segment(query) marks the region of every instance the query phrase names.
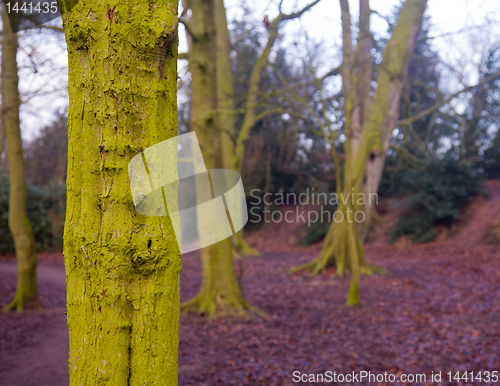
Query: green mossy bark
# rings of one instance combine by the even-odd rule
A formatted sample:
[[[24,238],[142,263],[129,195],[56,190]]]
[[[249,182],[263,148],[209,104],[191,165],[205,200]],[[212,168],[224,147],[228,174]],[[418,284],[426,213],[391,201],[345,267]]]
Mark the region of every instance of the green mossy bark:
[[[67,279],[67,310],[70,339],[69,369],[70,385],[177,385],[178,329],[180,307],[179,276],[181,269],[181,255],[169,217],[144,217],[135,211],[129,186],[128,163],[134,156],[148,147],[177,135],[176,83],[177,79],[177,1],[150,2],[143,0],[125,1],[110,3],[93,0],[78,3],[66,13],[71,2],[59,1],[68,50],[69,72],[69,135],[67,193],[67,211],[64,235],[64,256]]]
[[[6,136],[5,130],[4,123],[3,119],[0,118],[0,156],[1,156],[5,148]],[[0,170],[2,167],[2,165],[0,165]]]
[[[235,115],[231,113],[235,110],[233,81],[232,72],[232,65],[230,57],[230,39],[225,8],[223,0],[214,0],[214,19],[216,46],[216,84],[217,108],[219,112],[216,117],[218,126],[221,131],[222,148],[224,168],[238,171],[236,162],[234,163],[236,141],[235,120]],[[258,256],[259,252],[249,246],[244,237],[242,229],[233,236],[233,248],[235,255],[239,257],[252,256]]]
[[[18,37],[12,31],[5,7],[2,6],[2,19],[3,23],[2,42],[1,85],[3,123],[6,133],[10,183],[8,220],[9,228],[14,240],[18,271],[16,292],[13,301],[6,307],[4,311],[31,309],[40,307],[38,299],[36,270],[37,264],[34,236],[27,214],[26,203],[25,165],[24,161],[20,128],[19,110],[20,102],[18,87],[19,83],[17,61]]]
[[[340,0],[342,14],[343,36],[343,63],[342,68],[346,141],[345,146],[344,179],[342,188],[343,198],[349,194],[357,197],[363,191],[362,184],[368,165],[384,158],[386,147],[386,143],[397,122],[402,85],[414,48],[415,41],[426,5],[427,0],[406,0],[401,10],[400,17],[386,48],[377,81],[377,86],[371,103],[359,95],[360,85],[366,81],[362,76],[358,81],[355,72],[355,55],[352,49],[351,24],[348,1]],[[350,210],[355,211],[362,209],[348,200],[347,204],[338,209],[344,214],[344,221],[340,222],[333,221],[327,233],[322,249],[316,259],[307,264],[293,269],[292,272],[307,270],[314,274],[322,272],[329,266],[336,266],[338,276],[348,271],[352,272],[351,285],[347,301],[349,305],[359,304],[359,275],[363,273],[384,272],[382,268],[369,264],[364,258],[363,249],[357,227],[355,222],[348,223],[346,214]],[[355,103],[363,99],[362,107],[367,108],[366,118],[359,118],[360,110]],[[362,122],[361,132],[358,139],[355,131],[357,122]],[[369,9],[369,4],[363,0],[361,6]],[[370,19],[362,16],[361,22],[367,23]],[[368,173],[378,173],[379,169],[370,169]],[[364,25],[359,28],[365,31],[370,26]],[[376,176],[370,175],[368,177],[376,181]],[[357,72],[363,75],[363,70]],[[363,47],[363,40],[359,46]]]
[[[251,256],[259,256],[260,252],[251,247],[250,246],[245,239],[243,229],[235,233],[233,237],[233,246],[236,256],[241,258]]]
[[[223,2],[217,3],[218,0],[190,0],[187,5],[193,11],[187,28],[191,36],[191,49],[189,55],[189,64],[191,76],[191,129],[196,132],[207,169],[220,169],[229,168],[228,163],[231,158],[231,132],[235,127],[229,116],[216,113],[219,108],[233,106],[232,95],[232,80],[230,86],[224,73],[223,79],[221,71],[227,71],[228,62],[217,55],[227,49],[222,43],[223,37],[217,40],[217,24],[224,23],[227,32]],[[192,312],[211,317],[218,315],[245,315],[250,316],[260,313],[245,300],[235,274],[233,260],[233,253],[231,237],[220,242],[200,250],[203,269],[203,281],[200,291],[196,297],[180,306],[184,312]]]
[[[183,312],[191,313],[197,313],[203,316],[213,317],[216,316],[240,316],[244,317],[261,316],[266,315],[251,305],[244,297],[235,275],[232,254],[231,239],[226,240],[202,249],[200,251],[203,268],[203,276],[201,289],[197,295],[192,299],[181,305]]]

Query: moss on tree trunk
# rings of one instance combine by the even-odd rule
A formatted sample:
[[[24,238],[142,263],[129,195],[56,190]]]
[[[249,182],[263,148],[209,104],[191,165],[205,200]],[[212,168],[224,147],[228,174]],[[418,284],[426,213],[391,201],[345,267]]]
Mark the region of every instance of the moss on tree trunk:
[[[153,2],[139,0],[110,3],[94,0],[82,2],[59,1],[68,50],[69,70],[69,133],[67,195],[67,211],[64,235],[64,256],[67,279],[67,303],[70,338],[70,385],[177,385],[179,302],[179,276],[181,269],[181,256],[169,217],[144,217],[135,211],[129,186],[128,163],[134,156],[148,147],[177,135],[176,69],[177,49],[177,2]]]
[[[189,56],[189,66],[191,74],[191,129],[196,132],[207,169],[219,169],[230,168],[232,141],[231,136],[234,129],[234,120],[228,114],[218,114],[217,110],[223,108],[232,108],[232,80],[223,73],[231,70],[229,56],[229,48],[224,45],[227,31],[227,25],[222,0],[192,0],[187,5],[193,12],[187,26],[191,39],[191,48]],[[245,300],[236,278],[233,262],[233,251],[231,237],[200,250],[203,269],[203,282],[200,291],[196,297],[181,306],[184,312],[194,312],[212,317],[217,314],[252,315],[258,311]],[[218,55],[226,55],[227,49],[227,58]],[[202,196],[204,192],[197,192]]]
[[[235,111],[232,69],[230,54],[230,39],[225,8],[223,0],[214,0],[214,17],[216,57],[216,64],[215,68],[216,74],[216,84],[217,108],[219,112],[216,117],[221,136],[224,168],[239,171],[236,167],[234,162],[235,152],[235,140],[236,136],[234,111]],[[233,249],[235,254],[239,257],[255,255],[259,255],[259,252],[249,246],[244,237],[243,230],[239,230],[233,237]]]
[[[20,100],[18,88],[19,83],[17,61],[18,38],[17,34],[13,32],[4,6],[2,6],[2,22],[3,20],[1,75],[1,85],[3,124],[6,132],[7,146],[7,154],[9,162],[9,174],[10,182],[8,223],[14,242],[18,269],[16,293],[12,302],[6,307],[6,311],[14,309],[21,310],[39,307],[37,291],[37,280],[36,275],[37,259],[33,232],[27,215],[26,200],[25,162],[24,161],[20,128],[19,110]]]
[[[232,254],[231,239],[226,240],[202,249],[200,252],[203,268],[203,276],[201,289],[195,297],[182,305],[182,310],[186,312],[192,312],[211,317],[216,315],[223,316],[227,315],[234,316],[250,316],[254,315],[259,316],[264,314],[251,305],[244,297],[235,275]]]

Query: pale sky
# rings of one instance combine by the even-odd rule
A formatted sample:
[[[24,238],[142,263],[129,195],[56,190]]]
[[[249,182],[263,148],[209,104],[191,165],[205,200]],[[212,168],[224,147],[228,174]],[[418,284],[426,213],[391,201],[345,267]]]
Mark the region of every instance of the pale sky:
[[[469,30],[473,26],[486,24],[487,20],[500,20],[500,2],[496,0],[428,0],[427,14],[430,15],[432,24],[431,36],[439,36],[465,29],[466,32],[432,40],[434,46],[444,61],[464,75],[461,83],[472,84],[478,79],[474,70],[474,63],[478,61],[482,50],[500,40],[500,23],[493,27]],[[323,60],[325,67],[331,62],[332,67],[340,63],[333,63],[338,57],[336,48],[340,43],[341,28],[340,23],[340,9],[338,0],[323,0],[300,19],[288,22],[282,31],[284,42],[305,29],[311,39],[322,39],[326,47]],[[55,94],[36,98],[23,107],[21,119],[24,139],[31,138],[44,125],[51,121],[55,109],[63,108],[66,103],[66,97]],[[278,0],[256,0],[246,3],[253,12],[255,20],[261,21],[267,13],[271,19],[277,14]],[[63,68],[66,64],[65,53],[56,42],[52,40],[43,51],[44,57],[57,57],[57,68]],[[395,6],[400,3],[400,0],[371,0],[371,8],[383,16],[390,16]],[[37,88],[42,83],[40,76],[30,75],[28,68],[21,73],[21,87],[24,92]],[[387,23],[381,16],[373,15],[371,19],[374,37],[385,35],[387,30]],[[229,20],[241,13],[241,0],[225,0]],[[286,12],[298,9],[310,2],[305,0],[284,0],[283,5]],[[179,52],[187,51],[184,31],[181,26]],[[59,69],[56,75],[57,83],[62,82],[64,87],[67,71]],[[350,0],[353,21],[357,20],[358,2]],[[449,81],[450,92],[461,87],[458,75],[456,81]],[[45,75],[54,70],[50,68],[45,69]]]

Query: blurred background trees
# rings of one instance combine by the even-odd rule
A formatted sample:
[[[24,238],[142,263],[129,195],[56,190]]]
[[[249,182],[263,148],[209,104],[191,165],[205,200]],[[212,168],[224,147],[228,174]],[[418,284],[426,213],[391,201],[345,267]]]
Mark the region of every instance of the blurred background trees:
[[[219,72],[214,80],[225,78],[207,109],[213,111],[214,125],[224,128],[221,139],[226,147],[224,163],[242,174],[250,209],[252,205],[251,191],[258,188],[260,196],[269,193],[335,192],[341,184],[335,173],[345,171],[343,166],[335,168],[334,151],[341,165],[346,162],[346,134],[344,89],[340,81],[341,47],[330,48],[326,43],[336,37],[325,36],[324,40],[311,38],[306,26],[301,26],[298,17],[289,23],[283,15],[292,14],[270,7],[268,17],[263,20],[253,4],[243,2],[238,6],[239,12],[228,12],[228,21],[219,17],[213,23],[221,39],[213,38],[212,56]],[[378,193],[384,204],[365,212],[372,221],[358,228],[361,241],[369,242],[382,232],[391,233],[393,242],[404,236],[416,243],[434,240],[440,228],[452,227],[460,218],[466,204],[483,191],[480,187],[485,180],[500,178],[499,86],[500,50],[492,29],[471,29],[460,35],[466,43],[475,46],[473,65],[467,67],[443,57],[436,47],[432,19],[426,15],[416,40],[414,52],[402,90],[397,122],[388,136],[388,145]],[[31,136],[24,138],[23,147],[26,169],[28,218],[32,221],[37,249],[62,247],[61,231],[64,222],[67,143],[67,120],[64,106],[54,105],[49,120],[29,121],[37,114],[35,101],[48,97],[61,85],[48,78],[45,67],[55,69],[59,64],[50,62],[38,42],[56,31],[39,31],[20,34],[20,78],[30,79],[35,86],[32,90],[21,87],[21,126],[37,127]],[[386,32],[371,27],[374,38],[365,40],[362,46],[370,62],[364,64],[373,81],[379,79],[383,55],[401,12],[401,5],[384,18]],[[207,93],[192,92],[194,63],[182,68],[179,89],[179,132],[196,130],[192,120],[194,100],[206,98]],[[5,192],[9,189],[5,134],[5,128],[0,129],[0,170],[5,177],[1,180],[0,220],[4,231],[8,214]],[[330,224],[318,222],[303,228],[297,236],[297,243],[307,244],[324,239]],[[256,252],[238,233],[227,255],[250,255]],[[388,207],[403,211],[402,219],[390,225],[381,219]],[[9,232],[2,232],[1,248],[5,252],[13,252],[13,242]],[[359,37],[368,32],[359,25],[357,20],[352,24],[353,50]],[[326,137],[321,126],[329,124],[336,136],[333,142]],[[187,2],[182,16],[187,22],[193,15]],[[247,225],[247,230],[262,227],[262,223]],[[381,19],[380,14],[370,13],[369,20]],[[375,84],[371,81],[368,95],[373,96]],[[190,52],[182,57],[193,61]],[[214,6],[225,5],[214,0]]]

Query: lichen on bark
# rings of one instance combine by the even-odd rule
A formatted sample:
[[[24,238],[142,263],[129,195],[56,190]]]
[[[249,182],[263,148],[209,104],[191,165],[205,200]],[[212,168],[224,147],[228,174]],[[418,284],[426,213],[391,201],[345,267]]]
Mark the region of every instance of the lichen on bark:
[[[129,186],[128,163],[136,154],[157,143],[177,135],[176,83],[177,79],[177,1],[152,2],[140,0],[109,3],[94,0],[82,2],[59,1],[68,50],[69,74],[69,134],[67,193],[67,211],[64,235],[64,256],[67,279],[67,303],[70,338],[69,372],[71,385],[177,385],[177,364],[179,309],[179,274],[181,270],[181,255],[169,217],[144,217],[135,211]]]
[[[186,5],[193,11],[189,21],[184,22],[190,35],[191,45],[189,56],[189,67],[191,75],[191,130],[196,132],[207,169],[232,169],[230,163],[232,159],[232,138],[234,127],[234,122],[231,116],[217,113],[218,109],[233,109],[231,78],[226,77],[226,72],[231,71],[229,53],[229,49],[225,44],[228,37],[226,16],[222,0],[189,0]],[[210,317],[221,315],[252,316],[263,314],[247,302],[244,297],[234,271],[233,250],[231,237],[200,250],[203,270],[202,286],[198,294],[192,299],[182,305],[182,310]],[[205,192],[197,191],[198,196],[202,197]]]

